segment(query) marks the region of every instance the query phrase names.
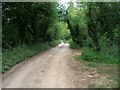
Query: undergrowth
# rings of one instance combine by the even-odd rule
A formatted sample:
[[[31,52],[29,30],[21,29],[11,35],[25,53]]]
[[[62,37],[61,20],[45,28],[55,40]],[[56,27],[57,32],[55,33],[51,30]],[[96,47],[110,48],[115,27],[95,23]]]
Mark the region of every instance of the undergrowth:
[[[80,46],[73,42],[68,42],[70,43],[70,47],[74,49],[80,49],[82,51],[82,55],[77,58],[80,60],[87,61],[88,63],[87,62],[88,66],[94,66],[92,67],[96,66],[97,62],[99,64],[117,64],[118,62],[118,47],[116,46],[114,46],[106,48],[102,48],[101,51],[96,51],[91,48],[86,47],[82,47],[82,49]]]
[[[106,52],[104,51],[105,52],[101,51],[97,52],[91,49],[85,48],[87,49],[82,49],[83,52],[81,56],[80,55],[80,59],[90,62],[100,63],[107,64],[114,64],[118,63],[118,57],[119,56],[115,55],[110,54],[107,50]]]
[[[114,45],[110,47],[108,47],[104,45],[101,47],[101,51],[95,51],[94,49],[87,47],[83,47],[81,48],[80,46],[73,42],[70,42],[70,47],[73,49],[77,49],[81,50],[82,54],[82,55],[76,57],[76,61],[77,60],[84,62],[84,65],[89,67],[90,68],[95,68],[100,67],[104,65],[104,66],[113,65],[118,65],[118,49],[117,45]],[[113,76],[111,80],[115,81],[114,82],[112,85],[112,87],[116,88],[119,87],[120,87],[120,81],[116,80],[118,79],[114,80]],[[108,84],[104,84],[106,85],[98,86],[100,85],[96,86],[91,87],[91,88],[95,87],[93,88],[105,88],[109,86]],[[111,71],[109,72],[113,73],[115,72]],[[117,79],[116,75],[115,76]]]
[[[52,47],[58,44],[60,42],[58,41],[51,41],[53,42],[39,43],[38,43],[34,45],[29,46],[24,44],[25,45],[20,45],[14,48],[8,50],[7,48],[7,50],[3,50],[2,55],[2,71],[1,72],[3,73],[11,68],[15,65],[19,63],[27,58],[39,53],[50,48],[51,47]]]
[[[66,42],[70,44],[70,48],[75,49],[80,49],[80,46],[76,43],[71,40],[73,39],[70,39]]]

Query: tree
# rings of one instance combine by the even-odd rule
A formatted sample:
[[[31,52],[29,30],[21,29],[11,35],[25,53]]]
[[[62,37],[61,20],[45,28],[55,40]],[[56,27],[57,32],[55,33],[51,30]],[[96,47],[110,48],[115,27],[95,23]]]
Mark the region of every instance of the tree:
[[[2,7],[3,15],[2,14],[3,22],[3,47],[16,46],[16,45],[22,43],[20,44],[26,43],[26,44],[38,42],[44,42],[49,40],[49,38],[47,38],[47,31],[49,27],[53,25],[53,24],[57,18],[57,4],[55,3],[44,2],[40,3],[28,2],[30,3],[22,2],[5,2],[7,3],[3,3],[3,9]]]

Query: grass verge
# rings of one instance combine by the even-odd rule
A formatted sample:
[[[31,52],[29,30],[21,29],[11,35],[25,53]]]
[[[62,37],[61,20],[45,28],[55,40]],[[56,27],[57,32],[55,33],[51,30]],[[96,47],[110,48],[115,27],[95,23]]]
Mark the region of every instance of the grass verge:
[[[83,62],[85,66],[87,66],[89,68],[94,68],[96,69],[98,73],[102,75],[103,74],[109,76],[107,77],[111,77],[106,80],[109,80],[104,83],[106,84],[100,85],[94,85],[89,87],[92,88],[106,88],[111,87],[116,88],[120,87],[119,85],[120,81],[118,81],[118,50],[117,46],[104,48],[104,46],[101,51],[97,52],[94,50],[90,48],[86,47],[81,48],[73,42],[70,42],[70,47],[73,49],[78,49],[82,51],[82,55],[81,56],[77,56],[76,59],[77,60]]]
[[[83,52],[81,56],[80,57],[79,56],[80,60],[84,60],[90,62],[102,64],[117,64],[118,62],[118,57],[113,55],[106,52],[101,52],[103,51],[97,52],[91,49],[85,48],[82,49]]]
[[[7,50],[3,50],[2,55],[2,71],[1,72],[3,73],[10,69],[15,65],[19,63],[27,58],[39,53],[52,47],[53,47],[59,43],[59,41],[51,41],[53,42],[39,43],[38,43],[32,46],[22,45],[20,45],[12,49]]]

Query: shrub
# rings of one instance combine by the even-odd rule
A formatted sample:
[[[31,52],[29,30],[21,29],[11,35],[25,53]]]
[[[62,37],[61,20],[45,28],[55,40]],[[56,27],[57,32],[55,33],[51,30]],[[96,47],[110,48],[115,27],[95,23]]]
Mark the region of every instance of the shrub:
[[[107,52],[99,51],[101,52],[97,52],[91,49],[85,48],[87,49],[82,49],[83,51],[83,53],[80,57],[80,59],[91,62],[100,63],[113,64],[117,63],[118,61],[118,57],[110,54],[106,51]],[[113,47],[113,49],[114,49],[114,48]]]
[[[29,46],[27,45],[20,45],[12,49],[3,50],[2,55],[2,73],[3,73],[11,68],[15,65],[27,58],[32,56],[43,51],[48,49],[53,46],[54,46],[59,42],[57,41],[53,41],[55,42],[40,43],[38,43],[34,45]]]
[[[68,41],[69,45],[70,43],[70,48],[75,49],[80,49],[80,46],[76,43],[72,41],[72,39],[71,39],[69,40]]]
[[[59,44],[61,42],[58,40],[54,40],[48,44],[51,46],[55,46]]]

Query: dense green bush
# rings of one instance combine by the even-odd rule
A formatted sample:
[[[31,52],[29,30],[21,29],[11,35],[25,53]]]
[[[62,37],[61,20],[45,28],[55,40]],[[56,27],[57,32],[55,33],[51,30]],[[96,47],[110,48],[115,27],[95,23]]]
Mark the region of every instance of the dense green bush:
[[[81,60],[89,62],[90,63],[86,63],[90,65],[87,66],[96,66],[95,63],[102,64],[117,64],[118,62],[118,46],[117,45],[113,45],[109,47],[106,47],[106,43],[105,42],[101,44],[104,44],[102,46],[104,47],[101,47],[101,51],[99,51],[99,52],[94,50],[93,48],[87,47],[82,47],[82,48],[77,44],[71,40],[67,41],[69,42],[71,48],[76,49],[78,49],[82,51],[82,55],[77,58],[79,60]]]
[[[118,62],[118,57],[113,54],[115,53],[111,54],[107,51],[103,51],[97,52],[91,49],[85,48],[87,49],[83,49],[83,52],[79,59],[85,60],[85,61],[98,63],[101,64],[99,63],[112,64],[117,64]],[[114,49],[113,47],[112,50]]]
[[[70,44],[70,48],[75,49],[80,49],[80,46],[76,43],[71,40],[73,39],[69,39],[67,42]]]
[[[53,47],[61,43],[60,40],[53,40],[53,41],[48,44]]]
[[[14,48],[8,50],[7,48],[7,50],[3,50],[2,57],[2,71],[3,73],[8,70],[12,67],[25,59],[34,55],[50,48],[51,47],[52,47],[58,44],[59,42],[60,41],[55,41],[53,42],[39,43],[38,43],[34,45],[29,46],[27,45],[20,45]]]

